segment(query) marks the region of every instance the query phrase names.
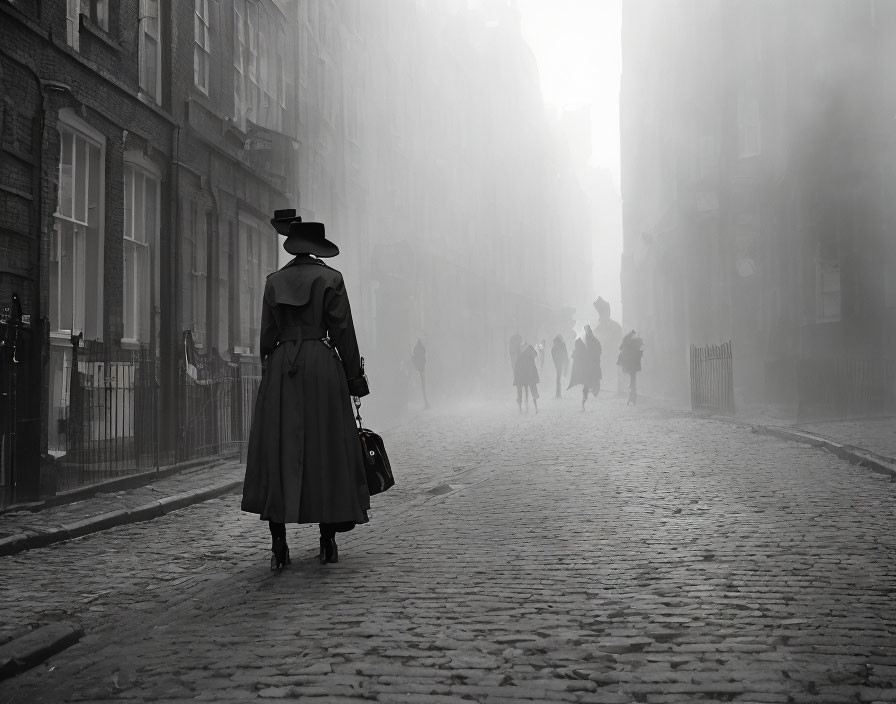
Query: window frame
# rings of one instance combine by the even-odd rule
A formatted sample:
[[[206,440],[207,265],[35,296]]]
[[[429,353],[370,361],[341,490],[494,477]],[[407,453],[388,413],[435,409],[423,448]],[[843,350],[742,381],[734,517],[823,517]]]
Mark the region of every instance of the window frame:
[[[261,314],[264,291],[267,275],[275,270],[279,263],[277,249],[281,240],[273,230],[259,219],[245,213],[240,213],[238,229],[239,254],[238,283],[239,298],[237,335],[238,339],[233,351],[237,354],[255,356],[259,354]],[[263,251],[266,245],[269,251]],[[255,262],[254,269],[251,262]]]
[[[158,266],[157,255],[161,229],[161,200],[162,182],[160,170],[142,155],[128,152],[125,156],[124,167],[124,224],[122,232],[123,244],[123,318],[122,346],[138,346],[142,343],[149,343],[153,334],[152,323],[153,310],[158,307]],[[142,249],[145,260],[143,265],[145,281],[141,282],[140,288],[133,291],[133,301],[128,301],[127,275],[128,271],[127,255],[129,248],[134,251]],[[128,207],[128,198],[132,193],[136,202],[135,174],[141,178],[142,196],[140,200],[143,210],[141,214],[143,236],[142,241],[134,236],[134,226],[137,222],[138,216],[134,207]],[[155,201],[152,205],[155,211],[154,226],[151,232],[147,230],[147,182],[150,178],[155,184]],[[128,177],[131,173],[131,189],[128,188]],[[140,300],[145,301],[140,311]],[[128,217],[129,211],[131,223],[129,228]]]
[[[79,0],[81,14],[85,15],[94,25],[106,32],[109,31],[109,0]]]
[[[79,51],[80,14],[80,0],[66,0],[66,41],[69,46],[76,51]]]
[[[819,240],[816,258],[816,322],[821,323],[830,323],[842,321],[842,295],[843,291],[842,282],[842,260],[839,249],[834,242],[824,243]],[[826,275],[832,274],[836,269],[837,285],[835,289],[826,289]],[[836,313],[826,313],[826,297],[836,296]]]
[[[160,0],[140,0],[138,21],[139,83],[141,91],[153,99],[157,104],[161,104],[162,63],[161,58],[161,35]],[[153,91],[148,87],[146,79],[147,75],[147,36],[152,37],[155,43],[155,90]],[[156,12],[155,16],[150,15],[148,5],[154,3]],[[155,21],[155,33],[150,32],[154,19]]]
[[[209,71],[211,60],[210,16],[208,0],[194,0],[194,86],[204,94],[209,96]],[[196,36],[201,32],[202,36]]]
[[[58,252],[62,244],[61,231],[69,222],[73,228],[73,238],[83,231],[81,241],[83,252],[78,250],[77,241],[73,239],[72,290],[69,295],[60,288],[55,292],[52,271],[48,275],[48,294],[51,299],[50,309],[54,307],[52,299],[56,294],[57,320],[50,319],[52,344],[70,344],[71,335],[81,332],[85,338],[102,341],[104,325],[103,310],[103,288],[106,184],[105,177],[106,139],[102,133],[77,116],[71,108],[61,108],[58,114],[57,131],[60,139],[59,180],[56,207],[53,214],[54,226],[50,246]],[[78,169],[73,158],[71,183],[72,203],[70,212],[63,212],[63,188],[66,180],[62,173],[65,133],[72,136],[72,154],[77,155],[76,139],[81,139],[85,144],[84,152],[88,160],[83,190],[84,202],[84,218],[79,220],[74,198],[79,187],[74,179]],[[72,312],[71,329],[57,326],[62,317],[60,312],[67,295],[71,296]],[[90,146],[97,150],[96,167],[96,180],[92,189],[90,181],[93,171],[90,166]],[[88,272],[92,267],[96,276],[90,277],[88,286],[75,286],[77,272],[88,282]],[[51,269],[55,260],[62,271],[62,259],[50,260]],[[95,225],[91,225],[90,208],[94,209]],[[96,195],[96,202],[92,206],[89,199]],[[91,262],[91,249],[96,259]],[[77,309],[79,299],[81,311]]]
[[[180,265],[182,290],[184,291],[184,299],[181,303],[181,313],[184,329],[191,330],[196,348],[201,349],[208,345],[209,333],[209,317],[208,313],[209,291],[209,245],[212,238],[209,230],[211,210],[203,198],[194,199],[187,198],[182,201],[182,224],[184,236],[184,243]]]

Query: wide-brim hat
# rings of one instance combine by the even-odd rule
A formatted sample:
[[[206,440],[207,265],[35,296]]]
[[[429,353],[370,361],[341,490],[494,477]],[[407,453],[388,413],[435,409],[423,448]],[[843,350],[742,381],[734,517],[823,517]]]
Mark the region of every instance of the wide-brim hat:
[[[310,254],[320,257],[333,257],[339,254],[339,249],[337,245],[327,239],[325,235],[325,227],[323,223],[315,222],[306,222],[296,219],[290,223],[288,235],[283,245],[284,249],[291,254]]]
[[[322,257],[332,257],[339,254],[338,246],[326,239],[324,224],[315,222],[303,222],[294,209],[280,209],[274,211],[274,217],[270,221],[278,233],[287,237],[283,245],[284,249],[291,254],[311,254]]]
[[[301,221],[301,217],[297,217],[295,209],[280,209],[274,211],[274,216],[270,221],[278,233],[287,236],[289,235],[289,226],[294,221]]]

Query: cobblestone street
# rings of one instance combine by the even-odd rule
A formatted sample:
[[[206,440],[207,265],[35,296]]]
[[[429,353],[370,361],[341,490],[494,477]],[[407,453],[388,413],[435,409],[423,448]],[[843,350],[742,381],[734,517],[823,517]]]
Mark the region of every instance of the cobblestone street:
[[[604,703],[721,701],[835,703],[896,701],[896,487],[890,479],[808,446],[751,433],[749,428],[601,398],[581,413],[577,398],[544,399],[540,413],[519,414],[509,394],[506,403],[431,410],[384,434],[398,485],[372,501],[371,523],[339,537],[340,562],[318,565],[316,526],[287,527],[293,565],[281,573],[270,573],[267,525],[240,511],[236,492],[159,518],[0,558],[0,606],[7,631],[62,619],[84,626],[81,642],[20,676],[0,682],[0,702],[121,701],[252,701],[258,698],[321,702],[471,702],[555,701]]]

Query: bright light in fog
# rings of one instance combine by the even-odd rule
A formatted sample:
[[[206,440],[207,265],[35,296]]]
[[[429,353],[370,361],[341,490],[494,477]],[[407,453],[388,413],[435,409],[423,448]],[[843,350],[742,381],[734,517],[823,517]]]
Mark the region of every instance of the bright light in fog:
[[[618,98],[621,67],[621,8],[619,0],[519,0],[523,34],[535,53],[546,103],[556,109],[591,106],[593,147],[591,163],[596,167],[610,170],[617,188],[619,184],[619,143]]]

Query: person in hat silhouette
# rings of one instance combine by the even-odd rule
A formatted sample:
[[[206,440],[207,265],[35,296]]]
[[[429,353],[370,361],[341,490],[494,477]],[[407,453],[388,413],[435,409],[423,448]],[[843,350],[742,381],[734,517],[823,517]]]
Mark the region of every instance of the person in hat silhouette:
[[[581,405],[584,412],[589,392],[596,398],[600,390],[601,372],[600,362],[601,354],[601,348],[589,325],[586,325],[584,338],[577,338],[572,355],[572,369],[568,389],[580,384],[583,388]]]
[[[261,313],[260,348],[263,370],[250,432],[241,509],[268,521],[272,539],[271,570],[291,564],[285,533],[285,523],[318,523],[320,527],[320,563],[338,562],[335,534],[367,522],[370,502],[351,397],[369,394],[342,274],[320,260],[338,255],[339,247],[327,239],[323,223],[303,222],[294,209],[276,210],[271,222],[278,233],[288,236],[282,247],[295,258],[267,277]]]
[[[627,405],[636,405],[637,397],[637,389],[636,380],[637,374],[641,369],[641,362],[643,354],[643,341],[637,334],[633,328],[623,339],[619,349],[619,354],[617,360],[617,365],[621,367],[623,372],[630,376],[630,384]]]

